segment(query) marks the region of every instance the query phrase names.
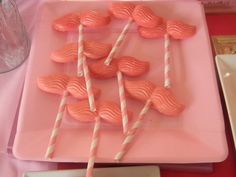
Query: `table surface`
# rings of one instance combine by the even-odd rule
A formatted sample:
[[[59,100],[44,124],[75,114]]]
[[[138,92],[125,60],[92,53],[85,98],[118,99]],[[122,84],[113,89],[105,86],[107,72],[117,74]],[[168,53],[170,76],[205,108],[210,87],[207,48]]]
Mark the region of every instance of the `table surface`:
[[[236,175],[236,155],[234,147],[232,135],[231,131],[227,112],[220,83],[218,78],[218,80],[219,88],[221,96],[222,105],[224,113],[226,130],[227,142],[228,142],[229,154],[227,158],[224,162],[218,163],[213,164],[213,172],[211,173],[202,173],[184,172],[168,170],[161,170],[161,176],[164,177],[204,177],[202,176],[209,177],[220,177],[224,176],[231,177],[235,177]],[[215,35],[236,35],[236,23],[234,23],[236,19],[236,13],[232,14],[208,14],[206,17],[210,36]],[[87,166],[80,164],[59,164],[59,169],[77,168],[77,167],[81,168]]]

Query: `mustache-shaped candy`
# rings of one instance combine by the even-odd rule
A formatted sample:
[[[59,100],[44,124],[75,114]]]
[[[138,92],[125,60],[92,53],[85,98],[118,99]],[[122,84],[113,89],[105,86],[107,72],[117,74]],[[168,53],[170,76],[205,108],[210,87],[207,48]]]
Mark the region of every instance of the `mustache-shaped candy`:
[[[156,15],[155,14],[149,7],[142,5],[137,5],[134,10],[132,14],[133,18],[138,25],[143,27],[152,28],[157,26],[162,23],[162,18]]]
[[[100,103],[97,104],[98,110],[97,108],[97,112],[94,112],[90,111],[89,104],[87,100],[83,100],[85,101],[80,101],[80,102],[75,104],[71,104],[67,105],[67,109],[69,114],[74,118],[82,122],[91,122],[95,120],[95,117],[99,116],[101,118],[105,121],[111,123],[111,124],[120,125],[122,122],[122,118],[121,111],[119,105],[113,102],[109,101],[104,101]],[[130,111],[129,113],[130,117],[132,114]]]
[[[84,55],[89,58],[94,60],[99,59],[106,57],[109,53],[112,47],[111,44],[108,44],[95,41],[84,41]],[[78,44],[76,43],[69,43],[67,44],[61,48],[55,51],[51,54],[51,59],[56,62],[62,63],[66,63],[70,62],[75,61],[78,59]]]
[[[38,87],[45,92],[55,94],[62,95],[65,90],[67,89],[67,85],[70,79],[70,77],[66,75],[62,74],[57,74],[48,76],[40,77],[37,80]]]
[[[178,102],[177,98],[176,98],[169,88],[159,87],[152,83],[153,82],[143,80],[141,81],[127,81],[126,79],[125,84],[125,88],[126,92],[129,96],[133,98],[144,102],[149,100],[150,99],[152,103],[153,107],[161,113],[165,115],[171,116],[175,116],[182,112],[184,110],[184,106]]]
[[[192,36],[196,33],[196,27],[191,25],[189,25],[180,21],[174,20],[168,20],[167,23],[167,30],[168,34],[174,38],[175,39],[185,39]]]

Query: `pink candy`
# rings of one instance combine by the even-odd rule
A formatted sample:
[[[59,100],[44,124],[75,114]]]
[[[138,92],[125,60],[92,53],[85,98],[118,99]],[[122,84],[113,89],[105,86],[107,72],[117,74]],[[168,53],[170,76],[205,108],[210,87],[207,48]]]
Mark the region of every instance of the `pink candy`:
[[[151,96],[156,86],[152,82],[144,80],[133,81],[125,80],[124,83],[125,88],[126,92],[129,96],[133,98],[144,102],[148,100]]]
[[[110,7],[109,6],[109,10],[116,18],[121,19],[127,19],[132,18],[132,14],[135,8],[135,5],[133,3],[127,2],[121,2],[117,3],[112,3]]]
[[[115,60],[110,63],[110,65],[106,65],[104,64],[104,60],[100,60],[102,61],[99,61],[95,63],[93,63],[89,65],[89,69],[93,77],[100,79],[107,79],[115,77],[116,75],[117,69],[118,71],[117,61],[115,61]]]
[[[119,71],[123,73],[125,75],[133,77],[140,76],[147,72],[149,69],[149,62],[139,60],[133,57],[127,56],[123,56],[125,57],[120,57],[118,60],[118,67]]]
[[[142,5],[137,5],[134,10],[132,14],[133,18],[138,25],[143,27],[152,28],[157,26],[162,23],[162,18],[154,14],[154,13],[149,7]]]
[[[124,56],[117,59],[115,59],[109,64],[111,65],[105,65],[103,60],[100,61],[89,65],[89,68],[92,74],[95,78],[105,79],[115,77],[118,70],[124,74],[125,75],[133,77],[142,75],[142,74],[146,73],[149,69],[149,63],[144,61],[139,60],[133,57],[128,56]]]
[[[96,60],[99,59],[106,57],[109,53],[111,49],[111,44],[108,44],[95,41],[85,41],[83,42],[84,48],[84,55],[89,58],[92,59]],[[78,58],[78,44],[76,43],[68,43],[61,48],[53,52],[52,51],[51,58],[52,60],[59,63],[66,63],[76,61]]]
[[[90,107],[87,100],[83,101],[81,101],[75,104],[68,104],[67,106],[67,110],[70,115],[75,119],[82,122],[94,122],[95,120],[96,115],[97,117],[97,113],[95,112],[90,111]]]
[[[174,20],[168,20],[167,23],[167,30],[168,34],[172,36],[175,39],[185,39],[192,36],[196,33],[196,27],[191,25],[186,24],[180,21]]]
[[[159,87],[152,83],[153,82],[143,80],[139,81],[127,81],[126,79],[125,84],[125,89],[129,96],[135,99],[145,102],[150,99],[155,109],[159,111],[161,113],[165,115],[172,116],[176,116],[181,113],[184,109],[183,105],[179,103],[173,94],[169,89],[163,87]]]
[[[94,10],[91,10],[81,15],[81,21],[80,19],[81,24],[82,24],[87,27],[91,28],[95,28],[104,26],[109,24],[110,22],[110,16],[106,14],[104,14],[98,11]]]
[[[89,106],[88,101],[80,101],[79,103],[73,104],[69,104],[67,107],[67,109],[70,115],[77,120],[81,121],[82,122],[91,122],[95,121],[95,117],[99,116],[104,120],[109,123],[117,125],[119,125],[122,123],[122,119],[121,112],[119,105],[113,102],[107,101],[102,102],[97,104],[98,110],[97,112],[91,112]],[[129,113],[130,117],[132,115],[130,111]]]
[[[70,94],[74,97],[78,99],[87,99],[88,97],[88,96],[87,92],[84,78],[80,77],[72,77],[68,83],[67,89]],[[92,87],[95,98],[99,96],[101,92],[101,90],[95,87]]]
[[[37,80],[38,87],[42,90],[48,93],[54,94],[63,95],[64,91],[67,89],[67,85],[69,81],[70,78],[66,75],[62,74],[56,74],[58,75],[53,75],[41,77],[40,76]]]
[[[159,38],[163,38],[167,31],[166,28],[166,23],[163,22],[162,24],[157,26],[153,28],[149,28],[141,27],[138,28],[139,34],[143,37],[148,39]]]

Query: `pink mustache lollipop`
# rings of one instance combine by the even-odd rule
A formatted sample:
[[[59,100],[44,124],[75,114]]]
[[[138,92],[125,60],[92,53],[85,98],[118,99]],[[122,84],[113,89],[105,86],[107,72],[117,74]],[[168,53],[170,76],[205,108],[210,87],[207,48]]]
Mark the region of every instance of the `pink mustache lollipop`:
[[[79,33],[78,46],[79,44],[78,53],[78,71],[82,63],[83,67],[83,71],[86,83],[86,85],[88,96],[89,101],[90,111],[94,112],[96,111],[96,107],[95,103],[92,89],[92,85],[89,71],[86,60],[86,56],[84,55],[83,36],[83,26],[93,28],[101,27],[109,24],[110,22],[110,16],[103,14],[93,10],[83,14],[81,17],[81,23],[79,26]],[[93,136],[93,140],[91,144],[90,152],[90,156],[87,167],[86,176],[87,177],[92,177],[93,175],[92,171],[94,166],[96,153],[97,149],[97,141],[99,136],[100,124],[100,117],[96,115],[95,122]]]
[[[92,84],[88,68],[87,64],[86,57],[84,54],[83,35],[83,27],[92,28],[96,28],[104,26],[109,24],[110,22],[110,16],[106,15],[103,14],[103,13],[93,10],[91,10],[81,15],[80,24],[78,29],[79,29],[78,48],[78,57],[77,72],[77,76],[81,76],[84,72],[85,82],[86,80],[86,85],[88,96],[90,108],[91,111],[96,111],[96,108],[94,99],[94,95],[92,89]]]
[[[74,77],[70,78],[70,77],[66,75],[61,74],[59,75],[53,75],[41,77],[38,78],[37,82],[39,89],[40,89],[45,92],[53,94],[61,95],[62,96],[59,107],[56,117],[49,141],[49,142],[45,156],[48,160],[49,157],[49,159],[53,158],[54,152],[55,150],[57,137],[59,133],[59,130],[61,126],[63,115],[65,111],[65,107],[67,98],[69,94],[70,94],[77,98],[81,100],[89,98],[88,97],[84,79],[82,78],[76,78]],[[100,94],[100,90],[96,88],[93,88],[96,97]]]
[[[87,169],[86,177],[91,177],[93,176],[93,172],[94,164],[96,159],[99,140],[99,134],[101,127],[101,119],[102,119],[109,123],[117,125],[121,124],[121,112],[119,106],[113,102],[105,101],[107,102],[101,102],[98,106],[98,110],[95,112],[90,111],[89,105],[87,101],[82,101],[82,102],[75,104],[68,105],[67,108],[68,111],[71,116],[72,117],[82,122],[95,122],[91,145],[90,148],[90,152]]]
[[[128,21],[127,23],[118,37],[116,41],[105,62],[106,65],[109,65],[114,57],[115,54],[120,47],[125,38],[132,23],[134,22],[138,25],[149,28],[155,27],[159,25],[162,21],[162,18],[155,15],[153,11],[148,7],[143,5],[135,5],[131,3],[127,2],[120,2],[118,3],[112,3],[109,9],[109,10],[114,17],[120,19],[127,19]]]
[[[150,102],[156,110],[165,115],[170,116],[176,116],[180,114],[183,110],[184,106],[178,102],[176,98],[170,89],[163,87],[157,86],[151,82],[143,80],[139,81],[130,81],[126,80],[125,83],[125,89],[127,93],[131,97],[140,101],[147,102],[145,103]]]
[[[166,24],[165,21],[163,24],[157,27],[153,28],[149,28],[139,27],[139,32],[142,37],[151,39],[154,38],[160,38],[164,37],[164,46],[165,50],[164,61],[164,83],[165,87],[169,88],[171,87],[170,72],[170,62],[171,58],[170,43],[170,37],[177,40],[184,39],[188,38],[192,36],[196,33],[196,27],[184,23],[180,21],[172,20],[168,20]]]
[[[92,60],[96,60],[101,59],[107,56],[109,53],[111,49],[111,44],[108,44],[95,41],[85,41],[83,42],[84,48],[84,55],[88,58]],[[60,63],[67,63],[75,61],[78,59],[78,43],[69,43],[67,44],[61,48],[53,52],[52,53],[50,58],[54,61]]]
[[[104,65],[103,61],[100,61],[96,63],[90,65],[89,68],[94,77],[102,79],[111,78],[116,76],[117,77],[119,93],[121,111],[122,113],[122,121],[124,135],[127,132],[129,120],[127,112],[127,106],[124,86],[123,75],[129,76],[132,77],[137,77],[142,75],[149,71],[149,63],[144,61],[139,60],[133,57],[128,56],[124,56],[116,60],[113,60],[110,65]]]
[[[121,149],[115,156],[115,160],[120,161],[129,150],[130,147],[138,131],[142,124],[144,117],[148,111],[151,107],[153,104],[153,108],[157,110],[161,113],[165,115],[171,116],[175,116],[179,114],[183,111],[184,107],[183,105],[179,103],[173,94],[169,89],[162,87],[157,86],[151,82],[147,81],[125,81],[125,89],[127,94],[131,97],[138,100],[145,102],[145,104],[143,108],[140,112],[138,118],[133,124],[125,136]]]
[[[54,155],[54,153],[56,146],[57,139],[62,122],[63,117],[65,110],[67,98],[69,94],[69,93],[67,90],[67,86],[70,78],[66,75],[61,75],[55,75],[40,77],[38,78],[37,82],[39,89],[40,89],[45,92],[53,94],[61,95],[61,99],[56,117],[52,130],[49,140],[49,141],[45,155],[45,158],[48,159],[52,159]]]
[[[130,57],[120,57],[118,61],[118,65],[117,78],[119,91],[120,105],[122,111],[123,129],[124,134],[126,134],[128,130],[128,125],[129,121],[127,111],[127,104],[125,91],[124,86],[123,75],[129,76],[132,77],[137,77],[142,75],[148,72],[149,68],[149,63],[144,61],[138,60],[136,58]]]

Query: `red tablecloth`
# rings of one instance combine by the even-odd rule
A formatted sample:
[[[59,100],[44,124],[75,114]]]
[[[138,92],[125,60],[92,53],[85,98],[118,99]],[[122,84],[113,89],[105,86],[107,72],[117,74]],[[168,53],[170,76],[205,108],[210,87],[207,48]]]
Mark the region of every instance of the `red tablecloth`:
[[[209,14],[206,16],[209,32],[210,35],[236,35],[236,13],[232,14]]]
[[[233,142],[232,135],[230,128],[230,126],[226,109],[219,81],[218,83],[222,100],[223,111],[224,109],[225,120],[226,132],[229,150],[229,156],[224,162],[218,163],[213,164],[213,172],[211,173],[204,173],[188,172],[184,172],[169,170],[161,170],[161,176],[164,177],[224,177],[236,177],[236,155]],[[209,33],[211,36],[214,35],[236,35],[236,14],[210,14],[205,18],[207,18],[207,22],[209,29]],[[84,164],[60,164],[59,167],[60,169],[75,168],[84,168],[87,166]]]

